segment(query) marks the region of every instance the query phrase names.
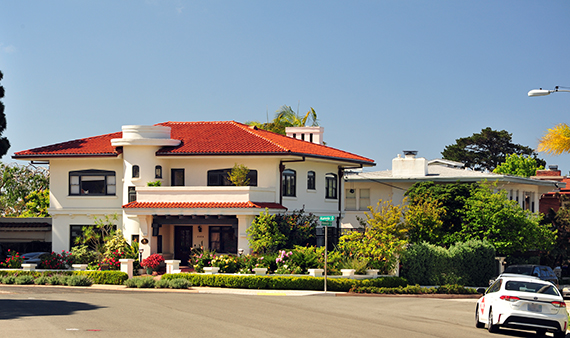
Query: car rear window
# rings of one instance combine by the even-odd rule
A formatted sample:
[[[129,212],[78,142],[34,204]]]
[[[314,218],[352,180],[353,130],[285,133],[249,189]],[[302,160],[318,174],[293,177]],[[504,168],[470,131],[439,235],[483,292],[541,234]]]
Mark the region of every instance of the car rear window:
[[[549,285],[547,284],[530,282],[516,281],[508,281],[505,286],[505,289],[511,291],[519,291],[524,292],[545,294],[552,295],[558,295],[558,293],[553,285]]]
[[[504,273],[511,273],[518,274],[531,275],[532,269],[532,267],[530,266],[508,266],[504,271]]]

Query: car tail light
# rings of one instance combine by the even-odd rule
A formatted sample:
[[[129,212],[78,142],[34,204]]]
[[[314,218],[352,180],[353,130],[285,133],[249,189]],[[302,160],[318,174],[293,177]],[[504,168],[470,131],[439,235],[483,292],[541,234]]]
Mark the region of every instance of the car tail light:
[[[555,301],[551,302],[552,305],[559,308],[566,308],[566,306],[565,302]]]
[[[502,300],[503,300],[511,302],[515,302],[520,300],[520,298],[518,297],[512,296],[508,296],[504,295],[499,298]]]

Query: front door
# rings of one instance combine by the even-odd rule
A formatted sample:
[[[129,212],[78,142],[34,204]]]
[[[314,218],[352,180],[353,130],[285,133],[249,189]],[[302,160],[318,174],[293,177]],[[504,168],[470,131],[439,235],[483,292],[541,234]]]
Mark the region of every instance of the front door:
[[[174,239],[175,243],[174,248],[174,259],[181,261],[180,265],[185,266],[191,265],[188,262],[193,243],[192,238],[193,238],[192,231],[192,226],[175,226],[175,230]]]

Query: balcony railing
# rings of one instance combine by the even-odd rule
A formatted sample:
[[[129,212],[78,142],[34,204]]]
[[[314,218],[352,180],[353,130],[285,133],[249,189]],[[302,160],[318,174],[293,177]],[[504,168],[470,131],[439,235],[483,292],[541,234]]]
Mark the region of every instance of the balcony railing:
[[[159,187],[137,187],[136,191],[137,195],[137,201],[142,202],[245,202],[249,201],[258,202],[268,202],[273,203],[278,202],[278,193],[276,188],[249,187],[225,186],[202,186],[198,187],[194,186],[181,186],[169,187],[161,186]]]

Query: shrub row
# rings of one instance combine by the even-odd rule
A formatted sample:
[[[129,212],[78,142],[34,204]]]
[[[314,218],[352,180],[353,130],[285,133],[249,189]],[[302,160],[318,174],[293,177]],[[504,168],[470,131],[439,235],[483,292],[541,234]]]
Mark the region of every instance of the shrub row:
[[[462,243],[458,243],[448,249],[426,243],[416,244],[410,245],[401,257],[402,268],[401,275],[407,279],[411,284],[430,285],[460,284],[474,286],[484,286],[488,285],[488,281],[495,275],[495,249],[489,242],[472,240]]]
[[[4,270],[0,272],[0,278],[9,277],[30,276],[35,279],[42,277],[51,277],[55,275],[66,276],[84,276],[88,278],[92,281],[92,284],[104,284],[121,285],[128,279],[128,275],[126,273],[119,271],[59,271],[55,272],[51,271],[40,271]]]
[[[22,274],[18,276],[13,275],[9,275],[1,278],[0,282],[4,284],[8,284],[27,285],[31,284],[42,285],[57,285],[80,286],[89,286],[93,284],[92,279],[85,275],[66,275],[58,274],[50,276],[41,276],[35,277],[31,275]]]
[[[156,281],[151,277],[138,277],[126,280],[124,283],[128,288],[163,288],[182,289],[186,289],[192,286],[189,280],[184,278],[165,279],[161,279]]]
[[[352,288],[349,292],[358,293],[390,294],[477,294],[477,291],[475,289],[467,288],[461,285],[454,284],[452,285],[444,285],[437,287],[423,288],[418,285],[410,285],[403,287],[390,288],[384,287],[363,286]]]
[[[178,274],[166,274],[162,276],[162,280],[170,280],[180,278],[188,279],[192,285],[197,286],[223,287],[249,289],[272,289],[295,290],[323,290],[324,286],[324,278],[318,277],[259,276],[222,275],[218,274],[214,275],[204,275],[192,273],[182,273]],[[404,286],[408,284],[404,278],[396,277],[382,277],[382,278],[358,280],[357,279],[335,278],[327,278],[327,290],[334,291],[349,291],[351,288],[363,286],[385,287],[390,288]]]

